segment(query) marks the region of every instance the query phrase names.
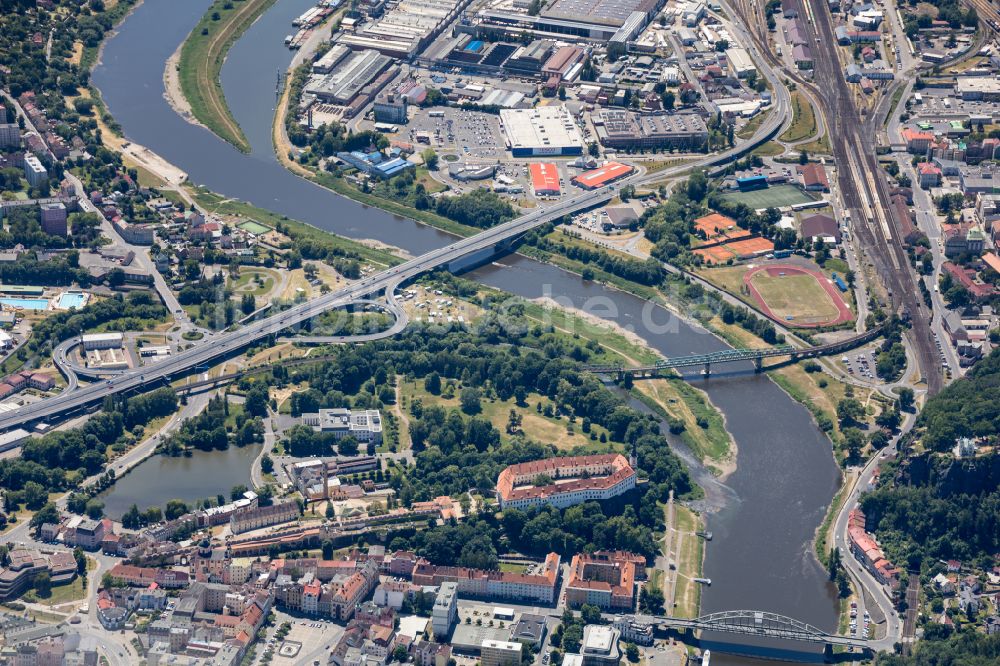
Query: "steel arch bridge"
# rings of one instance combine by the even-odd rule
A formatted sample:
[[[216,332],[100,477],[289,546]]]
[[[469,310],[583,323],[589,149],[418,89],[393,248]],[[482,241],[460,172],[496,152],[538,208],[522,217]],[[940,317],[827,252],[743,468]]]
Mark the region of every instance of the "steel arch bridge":
[[[707,614],[694,619],[674,618],[658,618],[658,622],[663,626],[674,629],[687,629],[701,631],[713,631],[729,633],[808,642],[827,645],[836,645],[863,648],[871,647],[866,639],[833,635],[802,621],[772,612],[749,610],[735,610]]]

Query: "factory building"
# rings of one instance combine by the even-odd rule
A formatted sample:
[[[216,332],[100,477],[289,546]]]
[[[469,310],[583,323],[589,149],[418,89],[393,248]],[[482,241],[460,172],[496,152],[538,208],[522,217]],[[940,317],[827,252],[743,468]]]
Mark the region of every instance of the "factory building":
[[[313,95],[323,102],[344,105],[352,100],[371,82],[390,65],[392,59],[371,49],[352,53],[348,56],[342,58],[329,74],[312,76],[305,88],[305,93]]]
[[[504,109],[500,111],[501,127],[505,136],[507,147],[515,157],[550,155],[579,155],[583,153],[584,141],[574,120],[569,111],[563,105],[528,109]]]
[[[758,71],[757,70],[751,58],[745,49],[738,47],[732,47],[725,51],[730,73],[739,78],[745,78]]]
[[[540,37],[547,36],[558,38],[570,37],[608,43],[618,34],[620,41],[627,41],[640,31],[655,15],[664,4],[664,0],[555,0],[534,17],[523,12],[486,8],[476,13],[476,21],[480,27],[505,30],[509,35],[515,35],[527,30]]]
[[[376,99],[373,109],[376,122],[393,123],[405,124],[408,120],[407,111],[407,101],[404,96],[394,93],[382,93]]]
[[[313,63],[312,68],[312,72],[318,74],[328,74],[352,51],[348,47],[342,44],[335,44],[332,48],[325,53],[320,59]]]
[[[707,126],[699,115],[692,113],[660,114],[639,114],[629,111],[614,109],[603,109],[594,118],[595,128],[599,141],[604,146],[619,149],[640,149],[667,148],[689,150],[702,150],[707,143],[708,135]]]
[[[459,11],[467,5],[467,0],[402,0],[378,19],[366,24],[352,33],[344,33],[338,39],[338,43],[354,48],[371,49],[395,57],[406,59],[421,51],[425,47],[437,36],[445,26],[456,18]]]

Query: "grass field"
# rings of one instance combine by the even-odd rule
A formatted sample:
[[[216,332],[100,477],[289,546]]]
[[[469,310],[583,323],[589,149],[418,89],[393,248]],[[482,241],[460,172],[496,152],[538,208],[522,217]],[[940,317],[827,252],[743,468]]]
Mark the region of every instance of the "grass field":
[[[805,95],[799,91],[794,91],[792,95],[792,105],[794,113],[793,121],[786,132],[780,136],[779,140],[786,142],[796,142],[810,137],[816,133],[817,128],[816,120],[813,109]]]
[[[226,103],[220,80],[221,68],[230,47],[243,33],[275,0],[244,0],[237,2],[230,0],[215,0],[182,45],[178,67],[181,87],[195,117],[221,138],[244,152],[250,152],[249,143]]]
[[[837,319],[839,311],[828,294],[812,275],[796,274],[780,276],[770,276],[764,270],[753,275],[750,280],[774,315],[781,319],[793,318],[794,320],[821,321]]]
[[[532,393],[526,398],[526,407],[517,406],[514,400],[490,400],[484,397],[481,401],[481,412],[477,415],[491,422],[501,432],[501,438],[505,440],[509,438],[506,431],[510,410],[516,411],[522,419],[522,431],[536,441],[551,444],[561,449],[570,449],[580,446],[584,447],[595,446],[606,452],[608,445],[591,440],[589,435],[582,432],[580,419],[571,424],[566,416],[560,418],[548,417],[536,411],[535,405],[540,402],[544,404],[548,402],[543,396]],[[408,382],[400,380],[400,391],[402,398],[400,408],[408,411],[413,399],[420,399],[424,406],[439,405],[449,409],[459,409],[459,389],[456,389],[454,396],[450,398],[440,395],[432,395],[424,389],[423,380]],[[591,429],[597,438],[603,433],[607,436],[607,430],[594,424]]]
[[[675,617],[693,618],[699,616],[701,584],[693,582],[692,578],[701,577],[704,541],[694,533],[702,528],[699,517],[686,507],[676,504],[675,509],[677,533],[683,535],[680,539],[680,547],[677,556],[678,576],[673,613]]]
[[[230,284],[236,294],[241,295],[245,293],[250,293],[256,296],[262,296],[269,293],[274,288],[277,275],[276,272],[266,269],[255,269],[241,268],[239,277],[235,281]]]
[[[784,207],[814,201],[814,197],[792,185],[778,185],[764,189],[745,192],[732,192],[722,195],[726,200],[745,204],[754,210],[769,207]]]

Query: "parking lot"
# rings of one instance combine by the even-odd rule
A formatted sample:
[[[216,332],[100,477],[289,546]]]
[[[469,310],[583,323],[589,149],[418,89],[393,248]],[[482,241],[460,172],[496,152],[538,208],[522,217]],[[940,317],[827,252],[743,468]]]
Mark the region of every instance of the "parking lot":
[[[311,665],[317,662],[325,666],[331,649],[340,639],[343,634],[344,628],[327,620],[308,618],[304,619],[291,617],[287,619],[293,623],[284,641],[275,641],[258,649],[258,654],[262,654],[269,646],[274,648],[272,663],[276,666]],[[294,655],[284,656],[281,649],[282,644],[294,648],[298,645],[298,649],[294,650]],[[289,653],[293,652],[290,648]]]
[[[499,127],[499,119],[495,115],[454,108],[442,108],[438,107],[418,113],[401,133],[410,142],[417,146],[428,145],[440,152],[454,152],[464,159],[471,161],[492,162],[503,160],[506,156],[505,143]]]
[[[852,352],[842,357],[841,362],[849,374],[863,380],[873,382],[882,382],[875,373],[876,365],[876,360],[875,349],[867,348],[856,353]]]

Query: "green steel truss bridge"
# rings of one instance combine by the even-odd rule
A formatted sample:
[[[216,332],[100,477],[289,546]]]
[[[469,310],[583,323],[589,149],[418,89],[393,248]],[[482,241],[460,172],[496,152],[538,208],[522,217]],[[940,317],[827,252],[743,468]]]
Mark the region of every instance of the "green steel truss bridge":
[[[702,374],[706,376],[711,375],[711,366],[717,364],[744,362],[753,362],[756,373],[765,370],[764,360],[768,358],[787,357],[793,362],[802,359],[837,354],[875,339],[881,332],[881,327],[876,327],[846,339],[824,345],[809,347],[794,347],[789,345],[761,348],[746,348],[730,349],[707,353],[665,358],[651,365],[634,367],[625,366],[620,364],[586,365],[583,369],[596,374],[615,375],[619,377],[630,375],[634,378],[649,378],[658,376],[665,370],[677,368],[703,366]]]

